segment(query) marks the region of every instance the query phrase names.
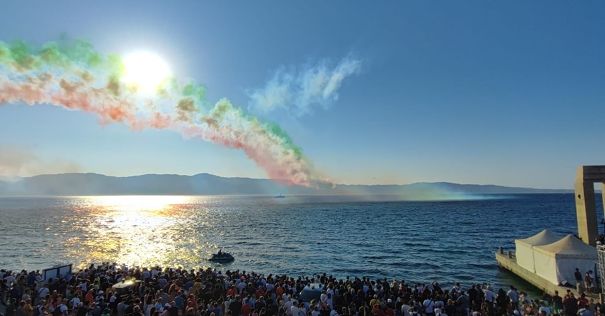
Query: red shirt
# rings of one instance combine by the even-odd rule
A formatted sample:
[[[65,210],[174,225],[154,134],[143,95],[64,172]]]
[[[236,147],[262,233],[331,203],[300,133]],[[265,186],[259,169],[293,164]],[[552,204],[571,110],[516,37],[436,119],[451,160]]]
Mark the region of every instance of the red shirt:
[[[230,287],[227,291],[227,296],[235,296],[236,292],[235,288],[234,287]]]
[[[588,307],[588,300],[584,297],[580,297],[578,300],[578,307],[582,308],[583,306],[584,308]]]
[[[372,315],[375,316],[385,316],[385,315],[381,308],[379,304],[375,304],[372,309]]]
[[[251,311],[251,308],[249,304],[244,304],[242,307],[242,315],[245,316],[249,316]]]
[[[92,291],[88,291],[88,292],[85,297],[85,301],[90,304],[91,303],[94,301],[94,297],[92,293]]]

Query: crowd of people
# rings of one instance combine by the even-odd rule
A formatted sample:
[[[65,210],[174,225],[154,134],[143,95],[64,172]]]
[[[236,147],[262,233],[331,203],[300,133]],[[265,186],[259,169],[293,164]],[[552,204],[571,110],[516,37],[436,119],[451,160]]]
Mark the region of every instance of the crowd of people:
[[[12,271],[0,270],[0,306],[4,306],[4,316],[236,316],[263,316],[268,315],[291,316],[422,316],[454,316],[545,315],[588,316],[604,314],[600,304],[582,294],[577,298],[571,290],[564,293],[532,299],[526,293],[513,288],[493,290],[488,284],[476,284],[465,287],[459,284],[446,288],[435,282],[428,284],[409,283],[402,280],[355,278],[338,279],[324,274],[311,277],[290,277],[283,275],[266,275],[244,271],[219,271],[212,269],[189,270],[177,268],[131,268],[121,265],[106,263],[92,266],[59,278],[45,280],[39,271]]]

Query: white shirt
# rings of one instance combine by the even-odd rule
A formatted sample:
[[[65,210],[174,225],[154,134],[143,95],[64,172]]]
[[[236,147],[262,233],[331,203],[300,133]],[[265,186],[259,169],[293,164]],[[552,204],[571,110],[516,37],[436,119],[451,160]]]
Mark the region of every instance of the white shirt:
[[[577,315],[582,316],[593,316],[593,314],[591,310],[584,308],[582,308],[578,310]]]
[[[151,310],[154,306],[153,304],[149,304],[149,306],[148,304],[145,310],[145,316],[150,316],[151,314],[150,315]]]
[[[434,308],[438,308],[442,310],[445,306],[444,302],[442,301],[434,301]],[[443,315],[443,310],[442,313]]]
[[[61,304],[59,307],[59,309],[63,315],[67,315],[68,311],[68,307],[64,304]]]
[[[429,299],[427,299],[423,302],[423,306],[425,310],[425,313],[431,314],[434,313],[434,301]]]
[[[288,314],[291,315],[291,312],[292,302],[289,300],[284,303],[284,305],[285,309]]]
[[[484,292],[485,301],[492,303],[494,302],[495,298],[495,293],[488,289],[485,289]]]
[[[267,292],[269,292],[273,291],[274,287],[275,288],[273,284],[269,283],[267,283],[266,286]]]
[[[74,308],[78,307],[81,301],[80,301],[79,297],[75,296],[71,299],[71,301],[70,302],[73,308]]]
[[[298,316],[298,314],[299,310],[297,306],[291,306],[290,311],[290,315],[297,316]]]
[[[507,296],[510,298],[511,302],[516,303],[519,301],[519,296],[517,292],[513,290],[509,290],[507,293]]]
[[[320,296],[320,301],[325,304],[326,304],[328,299],[327,294],[323,293]]]
[[[401,307],[401,309],[403,316],[410,316],[410,315],[409,311],[411,307],[409,305],[403,304]]]

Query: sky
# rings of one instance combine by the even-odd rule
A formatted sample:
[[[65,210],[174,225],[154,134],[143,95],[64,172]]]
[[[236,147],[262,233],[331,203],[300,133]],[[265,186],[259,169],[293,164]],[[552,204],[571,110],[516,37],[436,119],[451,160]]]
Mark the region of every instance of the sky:
[[[599,1],[358,1],[262,1],[217,1],[53,1],[4,1],[0,17],[0,41],[9,43],[18,39],[37,46],[66,36],[91,42],[99,52],[124,54],[145,49],[162,57],[176,77],[192,79],[206,86],[208,99],[214,102],[224,98],[263,121],[278,123],[319,173],[337,183],[398,184],[441,181],[551,188],[572,188],[577,165],[605,164],[605,147],[601,136],[605,120],[605,2]],[[134,131],[122,123],[101,124],[93,114],[46,105],[32,107],[17,103],[0,105],[0,172],[7,176],[63,172],[92,172],[120,176],[150,173],[193,174],[205,172],[223,176],[268,177],[266,172],[243,152],[166,130]]]

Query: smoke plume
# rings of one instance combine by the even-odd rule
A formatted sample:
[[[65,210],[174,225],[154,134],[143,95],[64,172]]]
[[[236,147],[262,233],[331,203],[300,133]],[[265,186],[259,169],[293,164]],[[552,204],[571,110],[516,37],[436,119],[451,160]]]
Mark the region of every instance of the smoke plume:
[[[213,106],[205,99],[205,87],[192,82],[181,82],[175,78],[166,79],[153,95],[145,95],[132,86],[124,83],[121,79],[124,74],[124,63],[119,55],[104,55],[98,52],[86,41],[66,40],[59,42],[52,42],[39,47],[32,47],[22,42],[8,43],[0,42],[0,104],[15,103],[24,103],[29,105],[48,104],[95,114],[102,124],[120,122],[135,130],[152,128],[174,130],[185,136],[198,138],[242,151],[264,169],[270,178],[283,183],[308,186],[319,180],[310,163],[303,155],[301,150],[279,126],[262,121],[246,113],[226,99],[220,100]],[[342,80],[333,74],[322,80],[322,91],[330,99]]]
[[[331,65],[326,59],[314,64],[308,64],[302,67],[279,68],[263,88],[250,91],[249,96],[251,100],[250,107],[258,112],[268,112],[279,109],[286,110],[295,115],[300,116],[312,112],[313,107],[320,106],[326,108],[338,99],[338,91],[346,78],[359,72],[362,64],[360,60],[347,56],[335,65]]]
[[[17,146],[2,144],[0,147],[0,180],[12,179],[18,177],[30,176],[44,173],[48,174],[57,173],[69,173],[82,171],[80,166],[73,162],[60,159],[43,159],[37,155],[30,149]]]

